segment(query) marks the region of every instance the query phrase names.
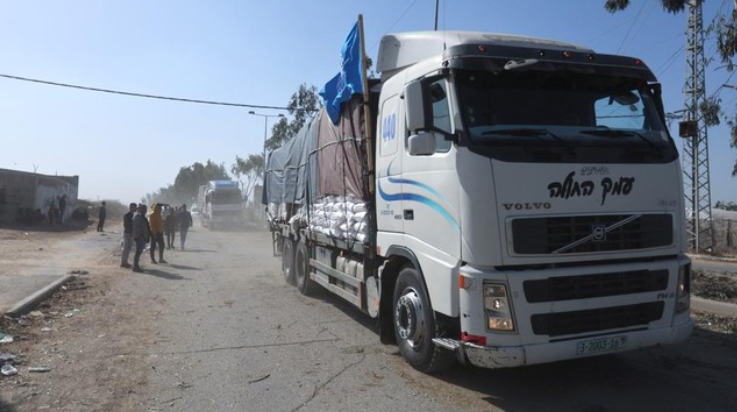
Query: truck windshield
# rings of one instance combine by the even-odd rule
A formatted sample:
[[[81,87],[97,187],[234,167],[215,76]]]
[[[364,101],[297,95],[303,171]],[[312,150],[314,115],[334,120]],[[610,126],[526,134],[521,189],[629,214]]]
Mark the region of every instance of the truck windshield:
[[[212,200],[212,204],[238,204],[242,202],[241,195],[239,191],[217,191],[213,193]]]
[[[571,71],[506,70],[499,72],[471,71],[456,71],[456,85],[465,132],[470,146],[489,147],[539,146],[567,152],[573,157],[589,156],[598,157],[595,149],[634,148],[659,161],[676,156],[673,146],[660,118],[646,81],[637,77],[626,77]],[[607,159],[584,159],[602,161]]]

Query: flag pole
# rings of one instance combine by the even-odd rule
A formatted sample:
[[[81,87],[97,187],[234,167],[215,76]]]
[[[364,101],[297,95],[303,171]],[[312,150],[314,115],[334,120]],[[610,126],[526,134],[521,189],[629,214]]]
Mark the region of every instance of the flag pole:
[[[363,96],[364,118],[366,148],[368,168],[369,192],[369,196],[372,197],[375,191],[374,186],[374,158],[373,153],[371,116],[369,103],[370,99],[370,92],[368,84],[368,80],[366,70],[366,62],[363,21],[363,16],[359,13],[358,18],[361,58],[361,72],[363,84]]]

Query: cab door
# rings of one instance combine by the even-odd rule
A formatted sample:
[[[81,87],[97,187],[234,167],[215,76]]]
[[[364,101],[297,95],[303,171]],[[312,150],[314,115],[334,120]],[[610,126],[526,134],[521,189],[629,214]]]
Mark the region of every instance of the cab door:
[[[376,193],[376,205],[377,225],[380,240],[383,234],[395,237],[404,233],[403,221],[401,217],[403,185],[401,181],[402,161],[401,139],[404,134],[397,131],[403,130],[404,124],[403,118],[404,114],[399,94],[394,94],[384,100],[380,106],[377,136],[378,155],[376,161],[376,174],[377,178]],[[396,243],[397,239],[387,240],[388,245]]]
[[[452,135],[454,130],[452,101],[450,97],[448,81],[442,77],[429,80],[425,88],[424,98],[430,100],[433,128],[442,132],[432,132],[435,136],[435,152],[429,155],[411,155],[408,149],[409,130],[403,129],[401,181],[403,185],[402,218],[407,238],[429,246],[449,256],[460,258],[460,244],[459,183],[456,171],[456,148],[452,141],[445,137]]]

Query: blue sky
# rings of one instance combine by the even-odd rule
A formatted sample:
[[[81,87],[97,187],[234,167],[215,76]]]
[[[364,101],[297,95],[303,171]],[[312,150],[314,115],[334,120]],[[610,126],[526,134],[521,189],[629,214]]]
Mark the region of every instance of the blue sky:
[[[192,1],[188,0],[66,1],[0,1],[0,73],[108,89],[168,96],[284,107],[302,82],[320,87],[338,71],[340,46],[359,14],[364,14],[367,54],[375,60],[380,38],[385,33],[432,29],[435,0],[282,0],[260,1],[252,0]],[[264,118],[248,115],[248,108],[199,105],[135,98],[42,85],[0,78],[0,168],[80,176],[80,198],[138,201],[141,196],[173,182],[180,167],[210,159],[229,168],[236,156],[262,152]],[[629,10],[611,16],[603,9],[604,0],[441,0],[440,29],[497,32],[548,38],[582,44],[602,53],[631,55],[643,59],[663,84],[667,112],[683,108],[684,54],[686,14],[670,15],[661,10],[658,0],[632,0]],[[736,183],[731,174],[737,151],[729,147],[727,130],[723,127],[709,129],[712,200],[737,201]],[[716,61],[707,71],[707,90],[710,95],[728,76]],[[708,0],[705,5],[705,25],[721,7],[730,12],[732,0]],[[725,88],[721,93],[726,109],[733,110],[737,91]],[[715,53],[709,41],[707,57]],[[257,110],[266,115],[277,111]]]

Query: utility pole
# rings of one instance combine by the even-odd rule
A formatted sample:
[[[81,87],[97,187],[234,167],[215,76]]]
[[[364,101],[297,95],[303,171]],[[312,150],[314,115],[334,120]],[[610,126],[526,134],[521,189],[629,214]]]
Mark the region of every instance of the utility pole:
[[[681,122],[679,133],[684,139],[682,161],[685,204],[690,214],[687,218],[687,233],[690,250],[695,253],[714,253],[714,237],[712,219],[707,129],[700,107],[706,101],[704,40],[702,0],[691,0],[686,4],[689,8],[686,37],[686,80],[684,88],[685,121]]]
[[[283,114],[272,115],[257,113],[254,111],[247,112],[251,115],[262,117],[264,118],[264,139],[262,149],[262,155],[264,164],[263,167],[264,172],[263,173],[265,177],[266,165],[266,147],[268,132],[268,119],[271,118],[284,117]]]

